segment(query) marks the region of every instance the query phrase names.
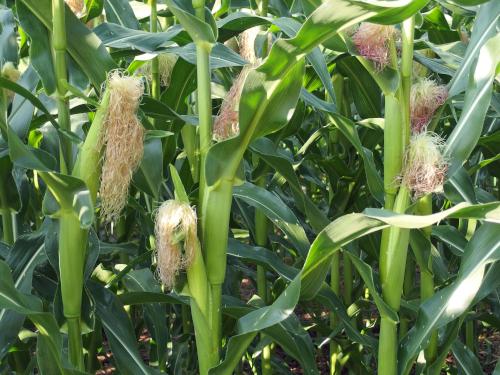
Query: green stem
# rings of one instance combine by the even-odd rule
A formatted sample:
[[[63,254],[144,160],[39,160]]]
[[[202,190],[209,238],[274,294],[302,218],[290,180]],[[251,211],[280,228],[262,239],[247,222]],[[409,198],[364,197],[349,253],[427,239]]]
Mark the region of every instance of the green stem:
[[[81,335],[81,328],[80,323],[83,287],[84,267],[88,235],[88,230],[81,229],[79,219],[73,211],[69,211],[63,210],[60,217],[59,224],[59,266],[61,293],[63,305],[63,312],[67,321],[68,333],[69,351],[71,363],[78,369],[83,370],[83,349]]]
[[[465,323],[465,341],[466,345],[471,351],[473,354],[475,351],[475,346],[474,325],[474,321],[472,320],[467,320]]]
[[[211,91],[211,78],[209,58],[211,46],[205,43],[200,43],[196,45],[197,70],[197,100],[199,121],[200,171],[199,206],[198,210],[200,218],[204,216],[204,208],[206,189],[207,189],[205,177],[205,162],[208,151],[212,143],[212,114]],[[196,8],[194,1],[193,4],[198,18],[205,21],[204,6],[204,2],[197,1],[203,5]]]
[[[54,52],[54,61],[56,81],[58,116],[58,121],[60,128],[66,131],[71,131],[69,105],[66,97],[67,89],[66,43],[65,10],[65,4],[64,0],[52,0],[52,7],[53,28],[52,33],[52,45]],[[70,172],[72,167],[72,149],[71,140],[65,136],[61,136],[60,143],[60,150],[61,156],[60,160],[61,166],[61,172],[66,173]]]
[[[71,318],[67,320],[68,334],[68,338],[69,354],[71,362],[76,368],[77,370],[84,371],[84,366],[83,347],[81,333],[81,327],[80,318]]]
[[[2,208],[0,210],[0,214],[2,215],[2,222],[3,240],[5,243],[10,245],[14,243],[14,239],[13,224],[11,212],[9,208]],[[3,199],[2,201],[2,207],[3,207]]]
[[[405,145],[408,144],[410,136],[410,96],[413,67],[413,47],[414,35],[415,19],[413,15],[402,23],[402,44],[401,67],[401,86],[400,99],[401,105],[404,110],[402,111],[403,117],[402,138]]]
[[[221,310],[221,287],[225,278],[226,268],[228,233],[232,199],[232,181],[222,180],[217,185],[209,187],[206,194],[204,203],[205,213],[202,217],[203,238],[203,242],[207,274],[211,289],[209,309],[209,320],[212,331],[212,335],[216,347],[215,354],[218,359],[221,340],[220,336]]]
[[[378,363],[378,375],[393,375],[397,374],[397,357],[398,343],[397,324],[390,319],[383,317],[381,318]]]
[[[219,362],[221,341],[221,325],[222,323],[221,318],[222,284],[211,284],[210,288],[209,307],[209,322],[212,333],[212,340],[213,338],[212,349],[213,351],[211,356],[214,360],[215,365]]]
[[[337,250],[332,257],[331,269],[330,278],[330,285],[333,292],[338,296],[340,293],[340,254]],[[330,342],[330,375],[333,375],[337,373],[336,371],[338,359],[340,352],[340,348],[338,344],[332,338]],[[330,314],[330,327],[332,330],[336,328],[338,321],[336,316],[332,311]]]
[[[344,255],[342,259],[343,261],[343,280],[344,284],[343,291],[343,297],[344,303],[348,308],[352,303],[353,276],[352,262],[350,261],[349,257]]]
[[[95,323],[94,330],[90,335],[90,341],[88,345],[88,352],[86,368],[89,372],[94,372],[97,368],[98,361],[97,360],[97,351],[99,347],[102,343],[102,328],[100,320],[96,319]]]
[[[160,83],[159,64],[159,60],[157,56],[151,60],[151,94],[153,98],[159,100],[160,98]],[[150,32],[155,34],[158,30],[157,7],[157,0],[149,0],[150,10]]]
[[[432,271],[432,258],[430,254],[430,240],[432,228],[430,226],[422,229],[423,234],[427,238],[429,247],[428,249],[429,258],[427,262],[427,269],[420,270],[420,287],[421,301],[423,302],[434,295],[434,279]],[[436,360],[438,353],[438,332],[434,330],[431,334],[428,345],[424,352],[426,361],[428,363],[432,363]],[[432,195],[430,194],[421,198],[418,202],[416,210],[419,215],[428,215],[432,214]]]
[[[13,219],[11,211],[9,207],[8,196],[7,192],[9,176],[12,172],[12,164],[9,158],[5,156],[0,162],[0,214],[2,217],[2,223],[3,241],[9,245],[14,243],[15,239],[15,233]],[[7,115],[7,99],[4,88],[0,88],[0,116],[1,134],[5,140],[8,140],[7,135],[8,128]]]
[[[401,265],[406,265],[407,251],[409,240],[409,230],[403,228],[391,227],[382,233],[382,240],[380,258],[380,277],[382,285],[382,290],[383,298],[394,311],[398,312],[400,308],[400,304],[404,281],[405,267]],[[396,359],[397,342],[398,340],[396,323],[389,321],[387,317],[382,317],[382,322],[380,331],[379,354],[379,375],[395,375],[397,366]],[[393,207],[393,210],[398,213],[404,213],[410,202],[410,194],[408,190],[405,186],[401,186]]]
[[[404,282],[403,287],[403,294],[407,300],[413,288],[415,275],[415,266],[414,262],[412,258],[407,258],[405,270]],[[401,338],[405,336],[408,331],[409,325],[409,321],[408,317],[404,316],[400,316],[400,322],[399,337]]]
[[[255,239],[256,245],[266,247],[268,243],[269,220],[261,210],[256,209],[255,216]],[[259,295],[265,304],[269,304],[266,274],[266,270],[263,266],[257,265],[257,290]],[[267,345],[262,349],[261,366],[262,375],[268,375],[272,374],[271,363],[271,345]],[[264,175],[257,180],[257,186],[266,187],[266,180]],[[261,340],[266,336],[261,333]]]
[[[400,103],[397,97],[393,95],[387,95],[385,98],[385,116],[384,139],[384,179],[385,201],[385,208],[389,210],[393,208],[395,198],[398,190],[397,185],[397,181],[402,169],[404,153],[403,132],[401,108]]]
[[[410,119],[409,96],[410,92],[413,54],[413,46],[414,18],[410,17],[402,23],[402,45],[401,72],[402,82],[396,96],[386,95],[386,120],[384,132],[384,185],[386,193],[385,207],[399,213],[404,213],[410,204],[410,192],[404,185],[400,186],[398,192],[396,181],[401,174],[403,164],[405,148],[409,141],[410,129]],[[382,294],[385,301],[395,312],[399,312],[404,280],[409,239],[409,229],[390,227],[382,232],[380,256],[380,276],[382,287]],[[397,348],[398,344],[397,325],[386,317],[382,317],[380,334],[379,351],[379,375],[395,375],[397,371]]]

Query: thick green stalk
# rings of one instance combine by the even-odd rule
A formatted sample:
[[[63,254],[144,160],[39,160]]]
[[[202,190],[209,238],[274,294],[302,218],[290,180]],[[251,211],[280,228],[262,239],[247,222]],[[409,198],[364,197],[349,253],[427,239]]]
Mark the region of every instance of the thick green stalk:
[[[208,43],[198,43],[196,46],[197,72],[197,102],[199,121],[199,133],[200,161],[199,202],[198,213],[201,218],[204,214],[205,193],[206,195],[205,164],[206,156],[212,143],[212,114],[211,91],[211,78],[209,58],[211,47]],[[201,20],[205,20],[205,13],[204,1],[197,0],[192,2],[197,16]]]
[[[71,207],[63,207],[59,220],[59,263],[61,290],[64,315],[67,321],[70,362],[77,368],[83,370],[83,350],[81,338],[81,325],[80,320],[84,275],[84,268],[88,238],[88,230],[81,229],[79,220]],[[74,176],[84,181],[90,192],[92,200],[95,204],[101,173],[101,144],[102,129],[105,123],[109,101],[109,90],[106,90],[102,98],[101,103],[97,111],[84,143],[80,148],[73,172]]]
[[[267,246],[268,242],[267,237],[270,226],[267,218],[261,210],[256,209],[255,216],[255,238],[257,246]],[[257,286],[258,294],[267,305],[270,302],[268,296],[267,282],[266,275],[266,271],[264,267],[257,265]],[[272,374],[271,361],[271,346],[267,345],[262,349],[261,366],[261,371],[262,375],[268,375]],[[268,10],[268,0],[260,0],[258,3],[258,12],[260,16],[267,16]],[[257,186],[265,187],[266,183],[265,177],[263,175],[257,182]],[[263,58],[268,54],[268,43],[264,43]],[[264,334],[261,334],[261,338],[263,338]]]
[[[402,34],[401,32],[402,42],[401,69],[401,83],[400,100],[402,109],[403,119],[402,136],[404,144],[408,144],[411,132],[410,125],[410,94],[412,81],[413,63],[413,55],[414,49],[413,47],[414,35],[415,20],[414,16],[406,20],[402,24]]]
[[[80,322],[84,276],[84,266],[86,253],[88,234],[88,230],[82,229],[78,218],[73,210],[62,209],[59,220],[59,265],[61,292],[63,304],[63,312],[67,321],[69,349],[71,363],[79,370],[83,370],[83,350],[81,338],[81,331]]]
[[[402,26],[401,85],[397,93],[397,98],[393,96],[386,96],[386,120],[384,132],[384,186],[386,190],[386,198],[385,207],[399,213],[404,213],[410,204],[410,191],[403,185],[397,190],[396,180],[401,175],[403,164],[405,148],[409,141],[410,127],[410,114],[409,101],[413,55],[413,46],[414,18],[412,17],[403,22]],[[409,229],[390,227],[382,232],[379,268],[383,298],[394,311],[399,312],[403,288],[409,238]],[[383,375],[395,375],[397,371],[397,353],[398,339],[396,323],[389,321],[387,317],[382,317],[380,334],[378,359],[379,363],[378,374]],[[396,190],[397,194],[394,200]]]
[[[198,43],[196,47],[197,65],[197,102],[199,122],[200,170],[198,213],[201,219],[202,248],[205,256],[207,276],[209,283],[208,304],[206,317],[209,329],[210,345],[205,341],[200,348],[199,355],[206,355],[207,350],[210,355],[210,366],[216,365],[219,361],[221,337],[221,310],[222,286],[225,276],[229,220],[232,196],[232,181],[222,181],[216,186],[207,187],[205,176],[205,167],[206,156],[212,143],[211,77],[209,61],[211,46],[206,43]],[[205,0],[192,0],[196,15],[200,20],[205,21]],[[196,334],[200,331],[201,326],[194,320]],[[205,374],[203,369],[200,361],[200,373]]]
[[[84,358],[82,350],[83,346],[81,332],[81,324],[79,316],[78,318],[68,318],[67,321],[68,336],[69,356],[72,364],[79,370],[84,370]]]
[[[6,184],[7,180],[6,178],[2,176],[2,180],[0,182],[0,213],[2,217],[2,223],[3,241],[9,245],[14,242],[14,228],[12,214],[10,208],[8,207],[7,188]],[[8,171],[1,171],[2,174],[8,173]]]
[[[53,28],[52,33],[52,46],[54,54],[54,61],[56,81],[58,116],[58,121],[60,128],[67,131],[71,130],[69,107],[68,101],[66,97],[67,89],[66,43],[65,10],[65,4],[64,0],[52,0],[52,7]],[[69,137],[62,136],[60,139],[60,148],[61,156],[60,160],[61,166],[61,172],[66,173],[71,171],[72,165],[72,146]]]
[[[382,285],[382,290],[383,298],[394,311],[399,311],[405,272],[405,267],[407,255],[407,249],[409,241],[409,229],[392,227],[382,233],[382,242],[380,258],[380,277]],[[391,321],[385,317],[382,317],[381,321],[378,359],[379,363],[378,374],[383,375],[395,375],[397,367],[396,355],[398,342],[397,327],[396,323]],[[410,202],[410,193],[406,187],[401,186],[393,207],[394,212],[404,213]]]
[[[0,214],[2,217],[2,221],[3,241],[9,245],[14,242],[14,228],[11,211],[8,205],[7,190],[7,186],[8,174],[11,174],[12,166],[10,160],[7,156],[1,163],[0,178]],[[4,88],[0,88],[0,129],[5,140],[7,140],[7,99]]]
[[[382,317],[380,327],[379,351],[378,356],[378,367],[377,371],[379,375],[393,375],[397,374],[397,358],[398,342],[397,323],[385,317]]]
[[[205,209],[205,213],[202,217],[203,239],[203,245],[207,268],[207,274],[211,290],[209,308],[210,325],[212,330],[212,336],[219,349],[220,341],[221,287],[225,279],[229,222],[232,198],[232,181],[222,180],[217,184],[208,188],[206,193],[204,205]]]
[[[210,327],[210,295],[209,286],[207,282],[207,277],[206,270],[199,242],[195,252],[193,260],[190,266],[187,270],[187,274],[190,296],[191,294],[191,303],[192,315],[195,331],[200,374],[208,374],[209,369],[217,364],[219,359],[217,347],[214,347],[213,333]]]
[[[265,215],[261,210],[256,210],[255,215],[255,241],[258,246],[267,246],[268,242],[269,221]],[[263,266],[257,265],[257,290],[259,295],[266,305],[269,303],[268,296],[268,292],[266,275],[266,271]],[[272,374],[271,363],[271,348],[269,344],[262,349],[261,364],[261,371],[262,375],[268,375]],[[263,176],[257,180],[257,186],[265,187],[266,183],[266,178]],[[266,335],[261,334],[261,339]]]
[[[423,302],[434,295],[434,279],[432,271],[432,258],[430,255],[430,248],[428,249],[429,257],[427,267],[428,268],[420,271],[420,287],[421,301]],[[437,331],[433,331],[430,337],[428,345],[424,352],[426,361],[428,363],[433,363],[437,357],[438,351],[438,336]],[[432,196],[430,194],[423,197],[419,200],[416,208],[419,215],[428,215],[432,214]],[[430,245],[430,240],[432,229],[430,226],[422,229],[423,233],[428,240],[428,244]]]
[[[412,258],[408,257],[405,268],[405,273],[403,287],[403,294],[407,299],[412,290],[415,279],[415,264]],[[408,317],[400,315],[400,320],[399,337],[401,338],[405,336],[408,331],[409,325],[409,321]]]
[[[160,85],[159,62],[158,57],[154,57],[151,61],[151,94],[153,98],[159,100],[160,96]],[[151,14],[150,15],[150,32],[155,33],[158,31],[157,6],[157,0],[149,0],[150,10]]]
[[[344,303],[348,308],[352,303],[353,276],[354,278],[353,272],[352,263],[348,257],[349,256],[343,256],[343,282],[344,280],[343,297]]]
[[[472,353],[475,353],[475,345],[474,324],[474,320],[467,320],[465,323],[465,341],[466,345]]]
[[[332,257],[331,269],[330,280],[330,285],[333,292],[338,296],[340,293],[340,253],[337,251]],[[338,344],[332,338],[330,342],[330,375],[334,375],[337,373],[336,371],[338,359],[340,352],[340,348]],[[335,313],[331,312],[330,315],[330,327],[332,330],[336,328],[338,321]]]
[[[398,98],[394,95],[387,95],[385,98],[385,114],[384,137],[384,179],[385,201],[385,209],[392,209],[398,189],[398,185],[397,181],[402,169],[404,153],[403,132],[401,106]]]

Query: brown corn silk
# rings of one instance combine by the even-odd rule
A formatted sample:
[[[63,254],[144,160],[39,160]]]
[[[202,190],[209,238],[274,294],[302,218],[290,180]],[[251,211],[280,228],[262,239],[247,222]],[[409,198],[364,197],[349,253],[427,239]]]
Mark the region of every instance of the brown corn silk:
[[[166,287],[170,289],[174,286],[176,277],[180,271],[189,267],[195,255],[196,246],[198,246],[197,227],[197,219],[196,212],[186,203],[182,203],[175,200],[168,200],[163,203],[156,212],[155,223],[155,229],[157,260],[157,272],[161,281]]]
[[[359,54],[374,63],[376,69],[380,71],[384,69],[390,62],[390,51],[389,44],[390,40],[398,37],[398,30],[392,26],[381,25],[370,23],[362,23],[352,36],[352,40]]]
[[[143,155],[143,149],[144,129],[137,117],[137,109],[144,90],[142,82],[139,78],[126,76],[116,71],[110,74],[107,82],[110,92],[110,99],[104,134],[102,138],[105,147],[100,189],[101,205],[101,216],[108,222],[117,219],[126,204],[130,183],[134,172],[139,165]]]
[[[229,91],[223,101],[219,114],[214,122],[213,131],[213,136],[216,141],[220,141],[237,136],[239,133],[239,103],[246,78],[251,69],[255,66],[258,60],[256,56],[254,46],[257,35],[259,31],[259,27],[254,27],[244,31],[240,37],[240,54],[249,64],[243,67],[240,73],[233,83]]]
[[[9,61],[9,62],[4,63],[1,69],[1,76],[4,78],[9,80],[13,82],[17,82],[20,77],[21,74],[19,70],[15,67],[13,63]],[[3,89],[4,94],[8,99],[12,99],[15,93],[7,89]]]
[[[441,192],[448,168],[448,163],[442,153],[444,142],[440,136],[431,132],[424,132],[412,135],[405,157],[405,167],[402,179],[402,183],[412,191],[415,198],[434,192]]]
[[[173,54],[164,53],[157,55],[158,59],[160,82],[162,86],[166,87],[170,85],[171,77],[174,66],[177,61],[177,56]],[[140,68],[140,73],[144,75],[151,82],[152,70],[151,72],[152,65],[150,60]]]
[[[410,99],[411,122],[412,132],[415,134],[426,130],[427,125],[428,125],[437,109],[446,102],[448,95],[446,87],[438,84],[434,81],[426,78],[424,78],[413,84],[411,88]]]

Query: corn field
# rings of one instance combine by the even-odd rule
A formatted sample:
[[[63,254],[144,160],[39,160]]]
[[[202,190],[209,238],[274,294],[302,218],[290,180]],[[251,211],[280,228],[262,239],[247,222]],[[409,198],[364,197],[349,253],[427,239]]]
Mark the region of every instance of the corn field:
[[[0,374],[259,374],[500,375],[500,0],[0,0]]]

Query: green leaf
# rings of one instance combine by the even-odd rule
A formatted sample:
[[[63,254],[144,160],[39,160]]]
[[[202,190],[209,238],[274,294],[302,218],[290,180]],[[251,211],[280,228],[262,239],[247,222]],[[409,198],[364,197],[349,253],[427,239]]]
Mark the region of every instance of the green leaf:
[[[279,129],[290,119],[293,108],[295,108],[301,86],[301,79],[303,72],[303,57],[323,42],[361,21],[366,20],[380,14],[388,14],[390,21],[395,23],[414,13],[426,4],[427,0],[408,1],[408,0],[391,2],[391,8],[382,7],[360,2],[355,3],[345,0],[329,0],[323,4],[310,15],[294,38],[285,40],[281,39],[275,42],[267,59],[262,65],[250,72],[246,79],[239,105],[239,121],[240,131],[239,136],[212,146],[208,154],[205,167],[208,185],[213,185],[220,179],[233,180],[248,144],[253,140],[271,133]]]
[[[165,363],[167,354],[167,346],[169,339],[169,333],[165,316],[165,307],[156,303],[154,304],[146,304],[144,307],[144,315],[148,329],[155,343],[156,353],[159,363]],[[126,275],[123,280],[125,286],[129,291],[136,292],[148,292],[161,293],[161,288],[150,269],[144,267],[143,269],[133,270]]]
[[[62,339],[59,332],[59,328],[52,314],[43,312],[41,300],[34,296],[20,293],[16,289],[9,267],[5,262],[0,261],[0,308],[9,309],[21,314],[27,315],[28,317],[38,329],[38,338],[37,342],[39,354],[38,357],[38,368],[41,374],[65,374],[66,370],[63,368],[61,355],[62,351]]]
[[[11,210],[17,212],[21,209],[21,202],[20,195],[13,176],[12,164],[9,157],[0,157],[0,176],[3,192],[6,196],[1,199],[5,200],[2,203],[3,207]]]
[[[377,307],[381,317],[389,319],[394,322],[398,322],[399,320],[397,313],[385,302],[380,294],[377,289],[373,271],[371,267],[354,254],[348,251],[344,251],[343,255],[344,254],[348,256],[358,272],[362,278],[366,286],[369,290],[372,296]]]
[[[481,47],[476,65],[473,74],[470,75],[470,81],[465,96],[465,101],[460,118],[446,142],[445,153],[451,160],[451,164],[447,175],[452,176],[468,157],[472,152],[480,137],[483,127],[485,117],[490,104],[493,86],[493,80],[496,74],[496,69],[500,61],[500,56],[497,52],[500,48],[500,33],[494,37],[490,39]]]
[[[17,65],[19,59],[18,54],[18,47],[16,37],[16,25],[13,13],[11,9],[6,8],[2,7],[0,10],[0,60],[2,64],[9,61]]]
[[[289,240],[295,247],[300,255],[305,256],[309,247],[309,243],[306,234],[299,221],[287,205],[285,205],[279,197],[265,189],[245,181],[244,184],[233,188],[233,196],[260,210],[279,228],[286,234]]]
[[[331,112],[328,116],[330,120],[342,133],[351,143],[355,148],[362,159],[366,177],[369,189],[374,198],[380,203],[383,204],[384,200],[384,188],[382,179],[375,166],[372,152],[370,149],[363,147],[356,129],[356,125],[347,118]]]
[[[159,374],[159,371],[145,365],[138,351],[137,343],[133,328],[128,316],[124,309],[122,304],[112,292],[94,281],[90,281],[86,284],[95,302],[96,312],[101,321],[113,353],[116,364],[121,373],[133,375],[142,374]]]
[[[498,236],[499,225],[495,224],[483,224],[475,233],[471,239],[465,251],[457,278],[453,283],[440,291],[420,305],[418,317],[415,325],[401,343],[398,356],[400,360],[398,365],[401,373],[406,373],[406,369],[410,366],[413,359],[423,347],[425,341],[432,331],[448,323],[461,316],[471,305],[482,283],[486,264],[500,260],[500,240]]]
[[[217,69],[226,67],[241,66],[248,64],[241,56],[223,44],[221,43],[215,43],[209,56],[210,66],[211,69]],[[171,47],[166,49],[166,51],[177,55],[191,64],[196,65],[196,48],[195,43],[190,43],[180,47]]]
[[[363,118],[375,118],[381,116],[381,93],[377,84],[368,72],[355,57],[347,57],[336,60],[336,65],[340,72],[349,79],[348,84],[350,88],[350,93],[353,95],[354,103],[359,114]]]
[[[324,86],[330,98],[335,99],[335,95],[332,82],[324,56],[321,51],[317,46],[312,52],[307,55],[307,59],[313,67]],[[297,21],[292,18],[280,18],[273,21],[274,24],[281,28],[284,33],[289,37],[294,37],[297,33],[301,27],[301,23]]]
[[[297,360],[301,365],[303,371],[307,374],[317,374],[318,372],[316,364],[314,347],[309,333],[304,329],[296,315],[292,314],[286,319],[281,322],[263,330],[264,334],[275,342],[288,354]],[[243,305],[238,301],[231,305],[232,299],[228,302],[229,298],[223,298],[223,313],[237,319],[249,312],[255,310],[255,306]],[[262,304],[261,300],[252,300],[251,304]]]
[[[103,81],[105,81],[107,72],[117,67],[104,46],[96,35],[82,23],[78,19],[67,6],[65,14],[66,30],[66,34],[72,36],[67,39],[68,45],[67,49],[69,53],[82,69],[89,78],[93,85],[100,88]],[[26,6],[44,25],[48,30],[52,30],[52,17],[51,12],[46,10],[51,9],[51,0],[17,0]]]
[[[135,172],[133,180],[134,184],[143,191],[152,196],[157,200],[159,196],[159,191],[163,177],[163,156],[161,139],[155,138],[150,138],[145,140],[144,145],[144,154],[140,165],[137,171]]]
[[[136,30],[112,23],[102,23],[93,30],[107,47],[123,49],[124,48],[136,49],[145,52],[152,52],[160,50],[169,45],[172,44],[172,39],[182,31],[182,29],[178,27],[172,27],[164,32],[153,33],[141,30]]]
[[[279,256],[274,252],[262,247],[248,245],[236,240],[232,238],[229,238],[228,243],[228,255],[245,261],[250,261],[268,269],[273,270],[281,276],[290,281],[299,273],[299,270],[285,264]]]
[[[31,91],[20,85],[5,78],[0,77],[0,86],[14,92],[30,101],[35,107],[43,112],[51,123],[56,129],[60,129],[58,124],[48,110],[44,105]]]
[[[289,317],[298,301],[300,290],[300,277],[296,277],[289,285],[285,291],[278,297],[272,305],[258,309],[247,314],[239,319],[237,325],[237,335],[233,336],[229,339],[228,346],[225,358],[221,364],[210,370],[210,375],[228,375],[232,374],[234,369],[239,362],[246,349],[258,332],[281,322]]]
[[[33,116],[34,106],[28,99],[21,95],[16,95],[14,98],[8,120],[9,125],[20,138],[22,139],[26,137],[28,133]],[[32,65],[29,65],[18,82],[20,86],[21,86],[33,93],[35,92],[40,79]]]
[[[32,288],[32,279],[34,268],[46,259],[44,252],[44,237],[45,233],[42,231],[24,235],[18,238],[8,255],[6,262],[12,270],[12,276],[15,288],[22,293],[29,293]],[[25,319],[24,315],[11,310],[0,309],[0,329],[2,333],[0,336],[0,359],[8,352],[10,346],[16,339]]]
[[[109,22],[133,29],[139,29],[140,27],[139,23],[135,16],[131,6],[128,0],[106,0],[104,3],[104,9],[106,13],[106,18]]]
[[[83,21],[85,23],[87,23],[91,20],[101,15],[104,8],[104,4],[105,0],[85,0],[85,8],[87,12],[87,13]]]
[[[169,165],[170,174],[174,185],[174,190],[175,198],[181,202],[189,204],[189,198],[186,192],[185,188],[179,175],[174,165]]]
[[[312,201],[304,192],[297,176],[293,168],[291,161],[284,156],[278,153],[272,141],[264,137],[254,141],[250,146],[250,149],[262,158],[266,163],[283,176],[291,188],[296,198],[296,202],[300,210],[304,211],[311,225],[316,233],[319,233],[330,221],[327,217]]]
[[[179,21],[195,43],[202,43],[213,44],[217,41],[217,36],[214,32],[214,30],[209,24],[202,21],[190,12],[192,9],[191,4],[187,2],[182,3],[182,6],[178,1],[172,0],[166,0],[167,7],[175,16]],[[212,17],[211,23],[215,24]]]
[[[312,244],[302,271],[302,287],[301,294],[303,299],[310,299],[318,292],[329,270],[331,256],[343,246],[352,241],[373,232],[381,230],[390,225],[410,229],[427,227],[448,217],[459,218],[473,218],[499,222],[500,218],[500,203],[496,202],[491,204],[475,205],[464,203],[459,204],[447,210],[432,215],[420,216],[399,214],[380,209],[365,209],[364,214],[355,213],[342,216],[331,223],[318,235]]]
[[[22,27],[30,37],[31,41],[29,53],[30,57],[30,62],[38,74],[41,80],[48,96],[54,93],[56,89],[56,80],[51,45],[49,38],[49,34],[46,28],[22,2],[18,2],[17,7],[17,11],[20,23]]]
[[[458,339],[452,344],[452,351],[457,363],[463,374],[468,375],[477,375],[484,374],[482,367],[478,359],[472,351]]]

